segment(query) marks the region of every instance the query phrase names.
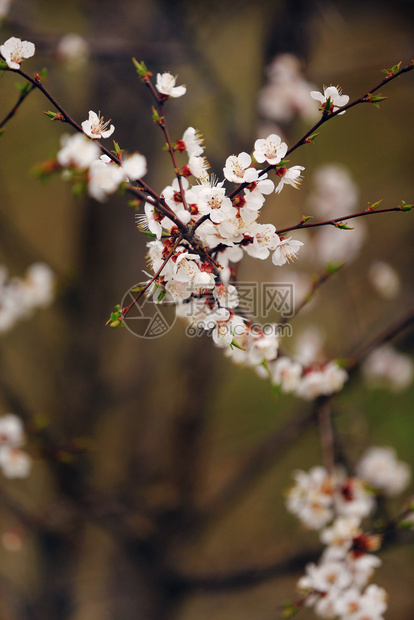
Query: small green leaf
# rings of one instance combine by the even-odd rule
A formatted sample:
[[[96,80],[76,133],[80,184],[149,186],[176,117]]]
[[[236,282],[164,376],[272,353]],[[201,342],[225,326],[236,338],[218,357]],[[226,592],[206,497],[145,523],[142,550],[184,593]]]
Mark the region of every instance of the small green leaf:
[[[56,120],[57,115],[58,114],[51,111],[45,111],[44,114],[52,120]]]
[[[158,295],[157,299],[157,303],[161,303],[164,298],[167,292],[166,289],[162,289]]]
[[[156,107],[152,107],[152,119],[154,123],[160,123],[161,119],[161,118],[158,112],[155,108]]]
[[[318,132],[316,133],[315,133],[309,136],[305,141],[306,142],[311,142],[316,139],[316,137],[320,135],[320,133]]]
[[[368,202],[369,207],[368,210],[370,211],[374,210],[379,206],[380,206],[383,200],[384,199],[380,199],[380,200],[373,203]]]
[[[407,212],[414,208],[414,205],[412,204],[406,204],[405,201],[402,201],[401,205],[399,207],[401,211]]]
[[[40,77],[42,81],[47,77],[47,73],[48,71],[46,67],[44,67],[39,73]]]
[[[307,222],[308,220],[313,219],[313,216],[305,216],[303,215],[301,220],[300,223],[301,224],[303,224]]]
[[[108,325],[112,328],[116,328],[122,325],[123,325],[123,321],[121,309],[119,304],[118,303],[115,307],[115,311],[110,314],[110,318],[106,323],[106,325]]]
[[[4,60],[0,59],[0,70],[7,70],[8,67],[6,62]]]
[[[402,63],[402,61],[401,60],[398,64],[393,66],[391,70],[394,76],[400,69],[400,67]]]
[[[233,339],[231,343],[230,342],[230,347],[233,348],[233,347],[243,351],[247,350],[246,349],[242,347]]]
[[[353,230],[353,228],[348,226],[348,225],[341,222],[337,222],[333,225],[337,228],[345,230]]]
[[[328,262],[326,266],[326,271],[328,275],[332,275],[334,274],[342,268],[345,264],[345,262],[337,262],[339,263]]]
[[[20,94],[27,94],[30,90],[32,87],[31,83],[29,82],[27,82],[23,84],[19,83],[15,83],[16,88],[22,93]]]
[[[132,60],[137,72],[137,73],[143,81],[145,81],[150,77],[152,76],[152,73],[148,71],[147,67],[143,61],[139,62],[134,58]]]

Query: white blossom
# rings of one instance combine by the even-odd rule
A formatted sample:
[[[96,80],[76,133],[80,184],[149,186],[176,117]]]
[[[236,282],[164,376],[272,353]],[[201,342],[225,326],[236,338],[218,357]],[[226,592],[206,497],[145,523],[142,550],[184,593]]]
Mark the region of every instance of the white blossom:
[[[362,373],[367,382],[374,387],[385,387],[396,392],[404,390],[411,384],[414,374],[414,365],[412,359],[408,356],[397,351],[390,344],[384,344],[370,353],[362,365]]]
[[[342,95],[342,90],[338,87],[332,86],[324,87],[324,91],[323,94],[317,91],[311,91],[310,96],[321,103],[321,108],[324,109],[326,104],[329,99],[330,105],[329,112],[335,112],[342,107],[346,105],[349,101],[349,95]],[[339,115],[345,114],[345,110],[341,112],[340,111]]]
[[[0,445],[7,445],[11,447],[18,447],[24,444],[24,429],[20,418],[13,414],[8,414],[0,417]]]
[[[277,173],[281,178],[277,186],[276,185],[275,193],[280,193],[283,188],[284,184],[290,185],[297,189],[301,182],[301,173],[305,168],[302,166],[297,165],[287,169],[283,168],[278,170]]]
[[[189,157],[194,156],[198,156],[202,155],[204,151],[204,147],[202,145],[203,139],[201,134],[197,130],[192,127],[188,127],[183,134],[182,139],[177,141],[177,146],[180,151],[186,150]]]
[[[249,154],[244,151],[237,156],[232,155],[227,158],[225,166],[223,170],[224,175],[227,180],[236,183],[250,183],[256,181],[258,177],[258,171],[254,168],[250,167],[251,163],[251,158]]]
[[[281,266],[288,262],[292,262],[297,256],[300,249],[304,244],[300,241],[294,240],[290,237],[286,239],[279,237],[279,241],[276,246],[275,251],[272,256],[272,262],[277,266]]]
[[[386,495],[391,496],[401,493],[407,486],[410,480],[411,474],[409,466],[405,463],[397,461],[395,450],[389,447],[370,447],[357,464],[356,469],[358,476],[374,486],[382,490]]]
[[[24,478],[28,476],[30,472],[32,464],[31,458],[27,452],[14,447],[2,445],[4,446],[0,446],[0,467],[2,470],[5,477],[10,478]]]
[[[88,192],[91,197],[100,202],[104,202],[109,195],[116,192],[124,178],[124,174],[120,167],[112,163],[108,164],[100,159],[93,162],[92,163],[89,169],[88,182]]]
[[[276,385],[280,385],[282,392],[287,393],[294,392],[299,386],[303,369],[301,365],[286,356],[279,357],[269,365],[272,383]]]
[[[99,114],[96,114],[94,111],[90,110],[88,120],[81,122],[82,129],[87,136],[93,139],[106,138],[110,136],[115,131],[115,127],[111,124],[108,130],[107,127],[111,120],[105,122],[104,117]]]
[[[368,269],[368,278],[371,284],[380,296],[386,299],[392,299],[396,297],[400,290],[401,284],[397,273],[389,264],[383,261],[374,261]]]
[[[0,52],[9,68],[16,70],[20,68],[20,63],[24,60],[33,56],[35,52],[35,45],[28,41],[22,41],[15,37],[10,37],[4,44],[0,46]]]
[[[67,64],[70,69],[75,70],[88,59],[90,51],[87,41],[80,35],[76,33],[68,33],[59,40],[56,51],[58,58]]]
[[[264,163],[265,161],[269,164],[274,165],[278,164],[286,154],[288,148],[286,143],[282,142],[280,136],[272,134],[265,139],[259,139],[255,142],[253,155],[258,163]]]
[[[167,97],[171,97],[175,98],[183,96],[186,92],[186,87],[182,85],[183,86],[175,86],[176,82],[176,77],[167,72],[162,74],[158,73],[156,79],[156,87],[160,95]]]
[[[143,177],[147,172],[147,164],[146,157],[139,153],[135,153],[122,159],[121,166],[123,171],[130,181],[134,181]]]
[[[57,155],[57,159],[60,165],[64,167],[73,167],[83,169],[87,169],[92,163],[94,161],[98,159],[100,155],[100,149],[98,145],[90,140],[87,139],[84,134],[76,134],[71,136],[67,134],[61,136],[61,143],[62,147]]]

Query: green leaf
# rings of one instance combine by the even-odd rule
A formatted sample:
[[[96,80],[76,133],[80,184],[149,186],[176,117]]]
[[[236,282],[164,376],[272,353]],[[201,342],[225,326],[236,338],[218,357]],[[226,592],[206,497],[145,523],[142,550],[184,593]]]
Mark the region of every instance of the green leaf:
[[[160,123],[161,119],[161,118],[158,112],[155,108],[156,107],[152,107],[152,119],[154,123]]]
[[[383,200],[384,199],[380,199],[380,200],[374,203],[372,203],[368,202],[369,208],[370,211],[374,210],[379,206],[380,206]]]
[[[400,69],[400,67],[402,63],[402,61],[401,60],[398,64],[393,66],[391,70],[394,76]]]
[[[231,343],[230,342],[230,347],[233,348],[233,347],[243,351],[247,350],[246,349],[242,347],[233,339]]]
[[[7,64],[4,60],[0,59],[0,70],[7,70],[8,68]]]
[[[121,309],[119,304],[118,303],[115,307],[115,311],[110,314],[110,318],[106,323],[106,325],[108,325],[112,328],[116,328],[121,326],[122,324],[123,326],[123,321]]]
[[[152,76],[152,73],[148,71],[148,69],[145,64],[144,61],[138,62],[134,57],[132,60],[134,65],[136,69],[137,74],[138,74],[144,82],[145,80]]]
[[[44,114],[52,120],[56,120],[57,115],[58,114],[51,111],[44,111]]]
[[[31,83],[29,82],[27,82],[23,84],[19,83],[15,83],[16,88],[22,93],[20,94],[27,94],[30,90],[32,87]]]
[[[349,225],[339,222],[333,224],[337,228],[345,230],[353,230],[353,228],[348,226]]]
[[[414,204],[406,204],[405,201],[402,201],[401,205],[399,207],[401,211],[407,212],[414,208]]]
[[[345,262],[337,262],[339,263],[328,262],[326,266],[326,271],[328,275],[332,275],[334,274],[342,268],[345,264]]]
[[[313,219],[313,216],[305,216],[303,215],[301,220],[300,223],[301,224],[303,224],[307,222],[308,220]]]

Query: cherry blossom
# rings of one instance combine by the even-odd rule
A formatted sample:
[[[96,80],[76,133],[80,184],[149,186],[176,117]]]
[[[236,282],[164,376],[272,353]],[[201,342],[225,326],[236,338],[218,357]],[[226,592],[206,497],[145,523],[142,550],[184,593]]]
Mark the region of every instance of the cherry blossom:
[[[129,180],[136,181],[134,180],[141,179],[147,172],[147,162],[145,156],[138,153],[135,153],[131,155],[123,158],[121,165],[122,169]]]
[[[116,192],[124,178],[124,174],[120,167],[112,163],[107,163],[100,159],[93,162],[92,163],[89,169],[88,182],[88,192],[91,197],[100,202],[104,202],[109,194]]]
[[[292,261],[297,258],[298,253],[303,245],[302,241],[294,240],[290,237],[286,239],[277,237],[279,240],[276,246],[274,254],[272,256],[272,261],[276,266],[280,266]]]
[[[359,477],[381,490],[388,496],[393,496],[402,492],[407,486],[410,480],[411,474],[409,466],[405,463],[397,461],[395,450],[389,447],[371,447],[367,451],[361,458],[356,467],[356,471]]]
[[[297,165],[288,169],[284,168],[280,168],[276,170],[277,175],[280,176],[280,180],[275,190],[276,193],[280,193],[283,188],[284,184],[290,185],[297,189],[302,181],[301,173],[305,168],[302,166]]]
[[[189,157],[194,156],[200,156],[204,152],[204,148],[202,145],[203,139],[202,134],[192,127],[188,127],[185,131],[183,135],[181,140],[177,140],[177,149],[181,152],[186,151]]]
[[[328,112],[335,112],[342,107],[346,105],[349,101],[349,95],[343,95],[341,89],[332,85],[328,87],[324,87],[324,91],[323,94],[317,91],[311,91],[310,96],[321,103],[320,109],[325,110],[328,102],[329,108]],[[345,114],[345,110],[341,112],[340,111],[339,115]]]
[[[227,180],[236,183],[250,183],[256,181],[258,177],[258,171],[254,168],[250,167],[252,161],[250,156],[247,152],[243,152],[236,156],[232,155],[227,158],[225,166],[223,170],[224,175]]]
[[[76,134],[71,136],[65,133],[61,138],[61,143],[62,147],[57,155],[57,159],[60,165],[64,167],[72,167],[82,169],[88,169],[92,162],[98,159],[100,155],[100,150],[97,144],[89,140],[82,134]]]
[[[265,139],[259,139],[255,142],[253,155],[257,162],[260,163],[266,162],[272,165],[278,164],[286,154],[288,148],[286,143],[282,142],[280,136],[272,134]]]
[[[114,133],[115,127],[111,124],[108,130],[107,127],[111,120],[104,122],[104,117],[100,115],[100,111],[97,115],[94,111],[90,110],[88,120],[81,122],[82,129],[87,136],[93,139],[107,138]]]
[[[15,70],[19,69],[22,61],[33,56],[35,52],[35,45],[28,41],[23,41],[15,37],[10,37],[4,44],[0,46],[0,52],[9,68]]]
[[[186,92],[186,87],[182,85],[183,86],[175,86],[176,82],[176,77],[167,72],[162,74],[158,73],[156,79],[156,87],[162,98],[167,98],[171,97],[175,98],[183,96]]]

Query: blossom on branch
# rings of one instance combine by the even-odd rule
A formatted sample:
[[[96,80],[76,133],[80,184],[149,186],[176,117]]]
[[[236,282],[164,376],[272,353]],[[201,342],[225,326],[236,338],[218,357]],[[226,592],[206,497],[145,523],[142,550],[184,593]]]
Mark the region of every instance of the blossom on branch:
[[[10,37],[4,44],[0,46],[0,51],[8,67],[16,70],[20,68],[20,63],[24,60],[33,56],[35,52],[35,45],[28,41],[23,41],[15,37]]]
[[[258,178],[258,171],[254,168],[250,167],[251,163],[251,158],[249,154],[244,151],[237,156],[232,155],[227,158],[225,166],[223,170],[224,175],[227,180],[236,183],[250,183],[255,182]]]
[[[183,85],[179,86],[175,86],[176,82],[176,77],[167,72],[162,74],[158,73],[156,80],[156,88],[160,94],[161,98],[164,99],[171,97],[175,98],[183,96],[186,92],[186,86]]]
[[[24,478],[29,474],[31,467],[31,458],[21,447],[25,441],[23,425],[20,419],[15,414],[8,414],[0,418],[0,466],[5,477],[10,478]]]
[[[349,95],[342,95],[342,90],[338,87],[332,86],[324,87],[324,91],[323,94],[317,91],[311,91],[310,96],[321,103],[320,109],[325,113],[331,113],[335,112],[342,107],[346,105],[349,101]],[[337,114],[341,115],[345,113],[345,110]]]
[[[259,139],[255,142],[253,155],[258,163],[262,163],[266,162],[271,165],[276,165],[281,161],[286,154],[288,148],[286,143],[282,142],[280,137],[275,134],[271,134],[265,139]]]
[[[143,177],[147,172],[147,164],[146,157],[139,153],[135,153],[123,159],[121,165],[123,171],[126,175],[130,181],[135,181]]]
[[[99,158],[101,152],[99,146],[95,143],[87,139],[84,134],[76,134],[72,136],[65,134],[61,138],[61,143],[62,147],[57,155],[57,159],[60,165],[64,167],[72,167],[82,169],[87,169],[93,162]]]
[[[283,188],[284,184],[290,185],[297,189],[302,181],[301,173],[305,168],[302,166],[297,165],[288,169],[281,167],[276,169],[276,174],[281,178],[277,186],[276,185],[275,193],[280,193]]]
[[[88,192],[91,197],[100,202],[104,202],[109,194],[116,192],[125,176],[121,168],[113,163],[107,163],[100,158],[92,163],[89,169],[88,180]]]
[[[94,111],[90,110],[88,120],[81,122],[82,129],[87,136],[93,139],[106,138],[110,136],[114,132],[115,128],[113,125],[110,125],[109,129],[106,129],[111,121],[104,121],[104,117],[99,114],[96,114]]]
[[[188,127],[185,131],[183,135],[181,140],[177,140],[177,145],[176,143],[177,150],[181,152],[186,151],[189,157],[194,156],[200,156],[204,152],[204,148],[202,145],[203,139],[201,133],[192,127]]]

